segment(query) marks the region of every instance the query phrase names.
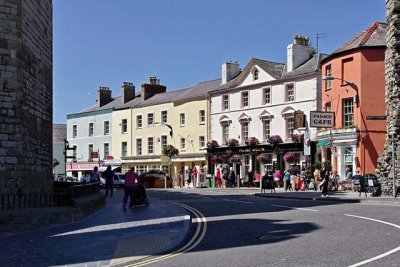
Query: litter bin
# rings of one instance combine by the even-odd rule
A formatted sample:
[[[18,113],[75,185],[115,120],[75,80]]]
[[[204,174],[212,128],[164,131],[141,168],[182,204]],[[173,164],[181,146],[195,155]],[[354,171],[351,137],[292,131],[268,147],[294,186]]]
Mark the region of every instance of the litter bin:
[[[212,176],[213,175],[209,174],[206,176],[206,186],[209,188],[213,187],[212,186],[212,179],[213,181]]]

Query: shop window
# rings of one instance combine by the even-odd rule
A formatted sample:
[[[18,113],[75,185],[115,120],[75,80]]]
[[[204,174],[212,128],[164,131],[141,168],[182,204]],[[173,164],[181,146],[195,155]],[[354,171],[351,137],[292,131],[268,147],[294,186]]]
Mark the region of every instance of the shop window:
[[[354,125],[354,111],[353,98],[345,98],[347,99],[343,99],[343,126],[345,127]]]

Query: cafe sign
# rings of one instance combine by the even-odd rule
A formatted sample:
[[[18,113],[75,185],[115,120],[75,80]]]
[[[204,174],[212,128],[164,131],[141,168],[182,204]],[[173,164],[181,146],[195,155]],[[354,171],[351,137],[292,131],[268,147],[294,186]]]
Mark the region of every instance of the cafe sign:
[[[327,112],[311,111],[310,114],[310,127],[321,128],[331,128],[335,126],[335,113],[333,112]]]

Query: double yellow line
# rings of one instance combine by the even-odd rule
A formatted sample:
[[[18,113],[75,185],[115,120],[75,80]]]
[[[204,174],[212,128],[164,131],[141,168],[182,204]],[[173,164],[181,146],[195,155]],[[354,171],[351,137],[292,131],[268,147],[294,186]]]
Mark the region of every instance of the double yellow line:
[[[146,260],[126,266],[131,267],[135,267],[148,265],[154,263],[170,258],[177,256],[181,254],[189,251],[196,247],[203,239],[206,233],[207,227],[207,221],[204,215],[199,211],[189,206],[179,203],[175,203],[191,212],[192,212],[195,217],[196,218],[192,218],[192,221],[197,221],[197,225],[195,233],[187,244],[181,248],[173,252],[154,258]]]

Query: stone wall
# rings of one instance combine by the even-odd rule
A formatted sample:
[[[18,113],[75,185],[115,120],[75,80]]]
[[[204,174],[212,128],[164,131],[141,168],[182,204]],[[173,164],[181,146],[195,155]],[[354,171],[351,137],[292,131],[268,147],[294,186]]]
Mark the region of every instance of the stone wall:
[[[388,133],[395,133],[400,134],[400,98],[399,100],[400,94],[400,1],[396,0],[386,0],[387,12],[387,23],[388,23],[386,40],[387,46],[385,57],[385,76],[386,84],[385,88],[386,92],[385,97],[387,105],[387,109],[386,113],[387,117],[387,129]],[[392,158],[392,144],[388,138],[386,138],[384,150],[378,160],[377,173],[382,185],[382,191],[383,195],[393,195],[393,181]],[[398,184],[400,185],[400,161],[400,138],[398,138],[396,142],[397,146],[396,151],[396,162],[397,166],[396,171],[396,179]]]
[[[0,193],[15,193],[18,188],[22,187],[23,192],[50,192],[52,188],[51,178],[52,172],[52,0],[0,0]]]

